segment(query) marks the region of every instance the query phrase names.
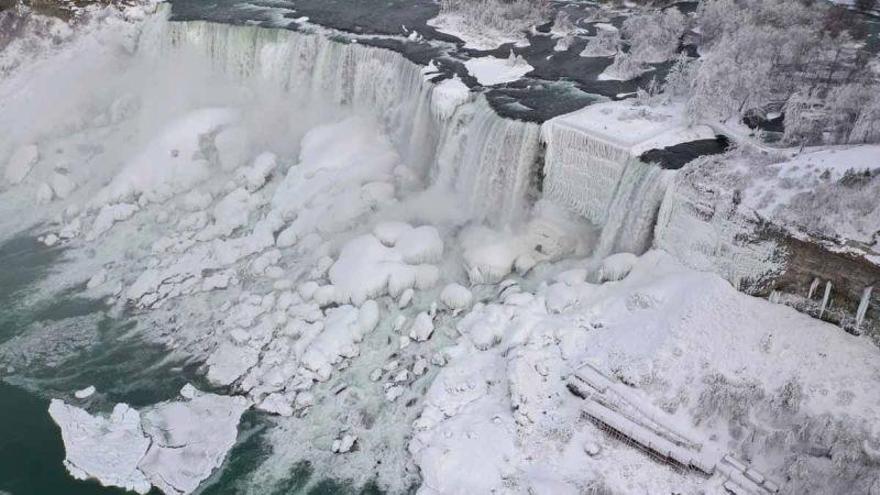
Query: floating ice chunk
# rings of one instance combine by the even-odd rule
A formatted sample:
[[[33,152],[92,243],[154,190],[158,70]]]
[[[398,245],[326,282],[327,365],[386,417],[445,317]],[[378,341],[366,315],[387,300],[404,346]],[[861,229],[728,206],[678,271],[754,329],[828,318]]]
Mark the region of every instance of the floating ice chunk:
[[[632,269],[635,264],[638,260],[638,256],[630,253],[617,253],[609,256],[602,261],[598,276],[599,282],[614,281],[619,281],[626,277]]]
[[[89,397],[96,392],[96,388],[93,386],[89,386],[83,389],[75,391],[74,396],[79,399],[84,399]]]
[[[393,402],[397,400],[405,391],[405,387],[396,385],[390,387],[385,390],[385,397],[389,402]]]
[[[522,56],[515,56],[511,51],[511,56],[507,58],[498,58],[492,56],[473,58],[465,62],[465,67],[478,81],[482,86],[491,86],[518,80],[534,69]]]
[[[467,235],[463,241],[465,250],[464,257],[469,277],[472,283],[480,284],[489,283],[495,283],[499,281],[511,272],[515,261],[523,251],[521,246],[514,239],[501,239],[486,229],[479,229]]]
[[[441,292],[440,296],[441,302],[451,309],[455,310],[466,309],[472,304],[473,298],[471,291],[461,285],[456,283],[453,283],[446,286]]]
[[[429,339],[434,330],[434,325],[431,316],[425,312],[421,312],[415,317],[411,327],[410,325],[409,337],[416,342],[423,342]]]
[[[332,371],[332,366],[341,362],[343,358],[352,358],[360,354],[356,344],[361,341],[366,333],[373,330],[378,321],[378,309],[375,302],[365,302],[363,310],[347,305],[334,308],[327,310],[324,325],[324,330],[314,338],[302,357],[301,361],[303,366],[314,373],[319,381],[326,381],[330,378]]]
[[[423,358],[419,358],[413,365],[412,373],[416,376],[420,376],[424,374],[428,369],[428,361]]]
[[[220,344],[209,357],[207,361],[208,368],[207,379],[217,385],[224,386],[232,384],[257,364],[259,355],[258,351],[249,347],[244,347],[236,345],[230,342]]]
[[[151,443],[142,430],[139,413],[125,404],[116,404],[110,417],[93,416],[84,410],[67,404],[60,400],[52,399],[49,408],[50,416],[60,428],[65,447],[65,466],[72,476],[78,479],[95,478],[104,486],[116,486],[145,495],[150,489],[150,483],[138,468],[138,464],[145,454]]]
[[[39,148],[34,144],[28,144],[20,147],[16,149],[8,160],[5,171],[5,177],[8,182],[12,184],[20,184],[27,176],[33,167],[40,159]]]
[[[54,245],[59,241],[59,237],[57,235],[53,234],[49,234],[44,237],[42,242],[47,246],[50,247]]]
[[[142,412],[143,431],[152,438],[152,444],[139,465],[152,484],[167,494],[190,494],[221,465],[227,453],[236,441],[240,417],[251,405],[245,398],[202,393],[194,390],[190,400],[163,403]]]
[[[358,437],[354,435],[346,434],[339,439],[334,440],[331,448],[332,452],[341,454],[350,452],[354,446],[356,442]]]

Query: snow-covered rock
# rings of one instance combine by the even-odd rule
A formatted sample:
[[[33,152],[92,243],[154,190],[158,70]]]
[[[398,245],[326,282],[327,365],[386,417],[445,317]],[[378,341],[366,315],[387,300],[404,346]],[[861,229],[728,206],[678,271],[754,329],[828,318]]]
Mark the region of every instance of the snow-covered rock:
[[[429,339],[434,330],[433,320],[429,314],[425,312],[420,312],[414,319],[409,331],[409,338],[417,342],[423,342]]]
[[[441,291],[440,299],[449,309],[458,310],[469,308],[473,301],[473,296],[470,290],[459,284],[454,283],[448,285]]]

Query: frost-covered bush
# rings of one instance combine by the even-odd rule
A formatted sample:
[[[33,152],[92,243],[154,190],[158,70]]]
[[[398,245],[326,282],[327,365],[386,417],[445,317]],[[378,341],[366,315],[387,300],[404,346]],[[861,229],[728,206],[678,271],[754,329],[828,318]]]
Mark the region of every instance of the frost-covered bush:
[[[602,74],[611,79],[623,80],[624,81],[634,79],[649,69],[629,52],[618,51],[613,62]]]
[[[549,14],[549,0],[440,0],[440,14],[452,14],[459,15],[465,23],[474,28],[486,27],[505,32],[519,32],[546,21]]]
[[[624,21],[621,32],[623,38],[627,40],[630,46],[630,51],[637,60],[647,63],[660,63],[672,58],[678,47],[680,39],[686,28],[686,19],[677,9],[672,8],[662,11],[647,12],[629,17]]]
[[[699,60],[691,59],[684,53],[680,53],[675,62],[667,74],[664,86],[664,92],[670,96],[679,97],[689,96],[692,92],[695,78],[699,68]]]

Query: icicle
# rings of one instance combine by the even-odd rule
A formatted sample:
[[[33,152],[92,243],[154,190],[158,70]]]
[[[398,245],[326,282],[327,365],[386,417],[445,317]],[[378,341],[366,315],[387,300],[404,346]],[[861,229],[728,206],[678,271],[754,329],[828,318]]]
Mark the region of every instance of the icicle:
[[[820,279],[815,277],[810,286],[808,294],[808,299],[812,299],[814,294],[820,283]]]
[[[860,330],[864,320],[869,305],[873,287],[870,286],[864,289],[860,303],[857,310],[856,319],[856,330]]]
[[[825,290],[819,315],[819,319],[823,317],[825,311],[826,311],[830,296],[831,293],[832,285],[829,280],[826,284]]]
[[[628,150],[588,134],[561,122],[549,121],[542,130],[543,139],[547,145],[545,161],[544,197],[549,200],[578,214],[597,225],[605,225],[609,207],[614,198],[614,194],[626,167],[632,157]]]
[[[769,294],[768,301],[771,303],[777,304],[780,300],[780,295],[779,291],[775,290],[774,290]]]

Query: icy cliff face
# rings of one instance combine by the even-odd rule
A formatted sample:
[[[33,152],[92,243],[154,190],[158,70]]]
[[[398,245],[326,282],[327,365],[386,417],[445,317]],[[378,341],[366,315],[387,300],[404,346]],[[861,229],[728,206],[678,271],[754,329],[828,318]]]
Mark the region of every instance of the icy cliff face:
[[[781,246],[777,240],[759,236],[760,222],[747,211],[738,210],[734,203],[732,190],[708,188],[699,181],[700,172],[696,167],[681,172],[666,193],[657,221],[655,242],[657,247],[665,250],[695,269],[716,272],[740,289],[764,286],[783,269]]]

